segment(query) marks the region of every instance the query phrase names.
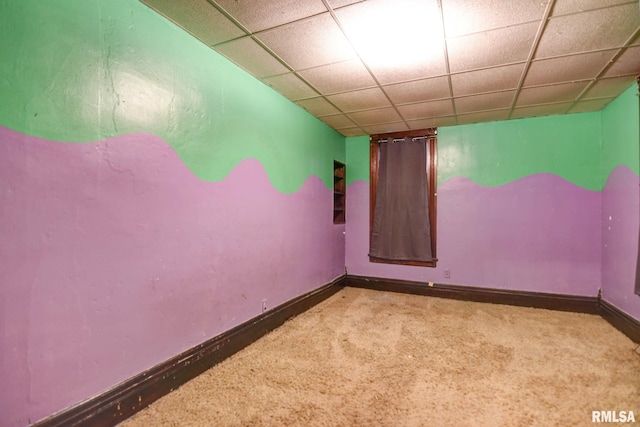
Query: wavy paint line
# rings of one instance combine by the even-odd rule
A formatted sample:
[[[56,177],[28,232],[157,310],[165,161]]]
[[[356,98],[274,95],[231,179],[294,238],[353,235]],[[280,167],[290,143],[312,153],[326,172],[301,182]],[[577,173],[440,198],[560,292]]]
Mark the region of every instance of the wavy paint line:
[[[344,137],[151,9],[138,1],[118,0],[68,3],[62,0],[44,2],[7,2],[0,14],[0,36],[6,42],[0,52],[0,91],[3,101],[0,105],[0,124],[23,133],[50,140],[81,143],[141,132],[157,135],[170,144],[190,170],[203,181],[220,181],[241,161],[248,158],[257,158],[265,168],[274,186],[284,193],[295,192],[310,175],[319,176],[329,189],[332,185],[332,160],[344,152]]]
[[[26,135],[0,125],[0,143],[13,144],[39,144],[45,146],[49,144],[84,145],[88,147],[77,151],[86,152],[94,149],[99,151],[104,162],[116,171],[123,170],[112,157],[109,149],[116,149],[120,154],[130,150],[129,156],[134,156],[140,167],[149,159],[145,159],[143,146],[146,144],[150,150],[156,150],[159,145],[166,146],[180,163],[198,178],[206,182],[218,182],[223,180],[242,162],[252,158],[235,159],[225,164],[221,172],[215,174],[216,179],[203,179],[195,174],[174,148],[160,137],[146,133],[133,133],[80,144],[71,144],[59,141],[54,141],[34,136]],[[325,187],[331,188],[324,179],[312,174],[298,174],[297,179],[293,179],[295,172],[289,172],[288,168],[276,168],[273,174],[269,174],[265,167],[259,159],[254,159],[262,164],[273,187],[284,194],[291,194],[299,191],[306,181],[313,177],[322,181]]]

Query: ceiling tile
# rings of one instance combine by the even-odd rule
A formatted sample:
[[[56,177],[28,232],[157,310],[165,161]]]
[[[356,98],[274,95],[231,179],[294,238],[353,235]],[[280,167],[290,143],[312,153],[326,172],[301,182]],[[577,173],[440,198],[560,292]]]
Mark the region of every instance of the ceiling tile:
[[[624,50],[624,51],[614,64],[611,65],[605,72],[603,76],[607,77],[620,76],[632,74],[640,74],[640,47],[631,47]]]
[[[265,78],[264,77],[263,82],[272,87],[277,91],[289,99],[294,101],[296,100],[314,97],[318,95],[315,91],[299,78],[295,75],[291,73],[281,75]]]
[[[382,84],[390,84],[394,83],[440,76],[446,74],[446,66],[444,58],[444,53],[431,57],[427,57],[419,59],[414,57],[415,60],[411,66],[403,67],[398,67],[393,64],[389,64],[389,66],[379,65],[368,65],[376,79]]]
[[[468,113],[478,111],[499,109],[510,108],[511,104],[512,104],[515,91],[507,91],[503,92],[498,92],[479,95],[468,96],[454,99],[457,114]]]
[[[451,76],[453,90],[454,96],[458,96],[513,89],[517,87],[524,69],[524,64],[515,64],[506,66],[470,72],[455,74]]]
[[[361,2],[365,1],[367,0],[328,0],[328,2],[332,9],[335,9]]]
[[[327,96],[328,99],[344,112],[350,112],[360,110],[370,109],[389,106],[390,102],[384,94],[379,88],[372,88]]]
[[[258,1],[250,0],[213,0],[222,8],[250,31],[255,32],[328,11],[321,0],[307,0],[303,1],[295,0],[262,0]]]
[[[565,114],[566,110],[573,104],[570,102],[566,103],[561,103],[540,105],[516,108],[514,110],[511,116],[512,119],[522,118],[544,116]]]
[[[599,111],[603,109],[606,105],[615,99],[615,98],[604,98],[584,100],[577,102],[569,111],[569,113],[592,112],[595,111]]]
[[[535,56],[539,58],[610,48],[621,47],[624,43],[634,32],[640,24],[640,17],[638,11],[638,1],[630,4],[558,17],[550,19],[543,34]]]
[[[394,104],[403,104],[424,101],[446,98],[450,97],[449,86],[447,77],[439,77],[434,78],[383,86],[383,88]]]
[[[388,123],[363,127],[363,128],[369,135],[396,132],[409,130],[408,126],[403,122],[396,122],[394,123]]]
[[[447,37],[451,37],[519,24],[539,20],[543,17],[547,1],[515,0],[506,1],[500,0],[442,0],[444,20],[444,25]]]
[[[458,124],[467,124],[483,122],[498,121],[507,120],[509,113],[509,108],[504,110],[498,110],[472,113],[468,114],[458,114],[457,119]]]
[[[573,101],[581,92],[587,86],[588,82],[572,82],[553,85],[523,88],[520,93],[516,105],[521,106],[552,103],[554,102]]]
[[[405,120],[431,118],[439,116],[446,116],[453,115],[453,107],[451,99],[443,100],[398,106],[397,109]]]
[[[238,39],[216,46],[214,49],[223,55],[258,78],[285,73],[289,71],[286,67],[254,41],[250,36]]]
[[[146,4],[182,27],[206,44],[210,46],[245,35],[245,32],[238,27],[221,13],[206,0],[186,0],[179,2],[168,0],[141,0]]]
[[[351,60],[300,71],[299,74],[303,77],[318,90],[325,94],[355,90],[369,87],[376,86],[375,82],[365,67],[359,59]]]
[[[616,97],[630,87],[636,80],[636,76],[627,76],[625,77],[609,78],[597,80],[583,97],[583,99],[601,98],[612,97]]]
[[[452,126],[457,124],[456,117],[452,116],[446,117],[439,117],[424,119],[413,120],[407,121],[410,129],[415,130],[425,129],[431,127]]]
[[[598,9],[622,4],[629,3],[629,0],[556,0],[552,13],[552,16],[564,15],[578,12],[582,12],[594,9]]]
[[[330,126],[335,129],[342,128],[347,128],[355,126],[354,122],[346,116],[341,114],[336,115],[332,115],[319,117],[320,121],[321,120]]]
[[[447,44],[451,72],[469,70],[522,61],[527,59],[537,31],[538,23],[534,22],[505,28],[448,39]]]
[[[359,136],[368,135],[365,131],[358,127],[352,127],[350,128],[341,128],[335,129],[339,132],[346,137]]]
[[[531,64],[523,86],[530,86],[561,82],[566,82],[587,79],[595,79],[606,64],[615,56],[616,50],[608,50],[584,54],[533,61]]]
[[[295,22],[260,33],[256,36],[295,70],[299,70],[342,61],[356,57],[355,53],[345,37],[329,13],[325,13],[314,17]]]
[[[306,110],[313,115],[318,116],[323,116],[327,115],[341,113],[338,109],[322,97],[318,97],[302,100],[296,101],[296,105],[297,104]]]
[[[394,122],[401,121],[402,119],[394,108],[388,106],[387,108],[368,110],[350,113],[348,117],[352,119],[357,125],[369,125],[377,123]]]

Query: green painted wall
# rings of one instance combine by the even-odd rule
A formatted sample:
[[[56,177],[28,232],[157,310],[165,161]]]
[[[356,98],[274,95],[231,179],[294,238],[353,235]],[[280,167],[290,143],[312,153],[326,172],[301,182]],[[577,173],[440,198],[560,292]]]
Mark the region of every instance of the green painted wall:
[[[347,175],[347,185],[358,180],[369,181],[370,177],[370,153],[369,136],[359,136],[357,137],[350,137],[346,138]]]
[[[550,173],[555,174],[579,186],[592,190],[600,190],[605,182],[598,173],[601,135],[600,112],[545,117],[438,128],[438,179],[439,185],[455,176],[463,176],[479,184],[486,186],[496,186],[505,184],[526,176],[539,173]]]
[[[311,174],[320,177],[329,189],[332,185],[332,157],[344,161],[344,137],[239,68],[140,2],[128,0],[93,1],[77,0],[24,0],[0,2],[0,77],[0,125],[34,136],[66,142],[86,142],[133,132],[153,133],[167,141],[191,170],[203,180],[218,181],[225,178],[238,162],[248,157],[257,158],[265,168],[273,185],[282,192],[290,193],[297,190]]]
[[[639,108],[637,98],[638,87],[634,84],[605,108],[602,112],[603,134],[603,148],[601,156],[601,181],[606,181],[611,173],[617,166],[626,165],[636,174],[640,174],[638,141],[640,140],[640,130],[638,126]]]

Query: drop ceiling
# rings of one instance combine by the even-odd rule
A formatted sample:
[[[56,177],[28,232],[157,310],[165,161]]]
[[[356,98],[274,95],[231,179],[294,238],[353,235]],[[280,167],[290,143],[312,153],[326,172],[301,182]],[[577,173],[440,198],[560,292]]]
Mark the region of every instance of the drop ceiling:
[[[346,136],[353,136],[528,117],[598,111],[629,87],[640,74],[640,17],[639,0],[215,0],[140,0],[263,82]],[[368,40],[374,41],[373,47],[365,45]]]

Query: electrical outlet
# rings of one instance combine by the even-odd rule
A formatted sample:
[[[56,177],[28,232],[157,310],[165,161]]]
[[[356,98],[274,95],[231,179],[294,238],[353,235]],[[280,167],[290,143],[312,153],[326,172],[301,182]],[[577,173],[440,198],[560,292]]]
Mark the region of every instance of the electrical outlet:
[[[444,277],[446,278],[450,278],[451,276],[450,271],[449,269],[445,269],[444,272]]]
[[[264,300],[262,302],[262,313],[266,312],[267,310],[267,302],[268,301]]]

